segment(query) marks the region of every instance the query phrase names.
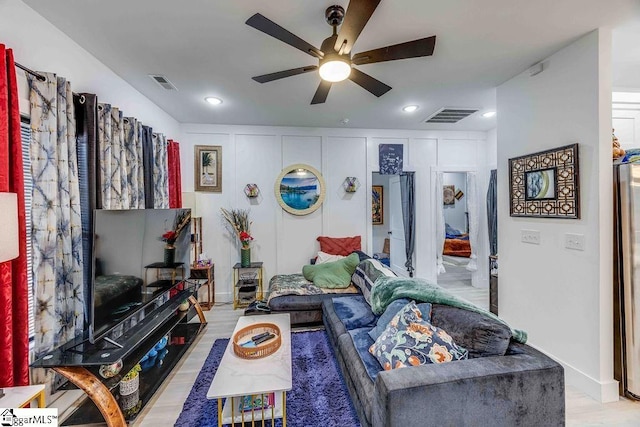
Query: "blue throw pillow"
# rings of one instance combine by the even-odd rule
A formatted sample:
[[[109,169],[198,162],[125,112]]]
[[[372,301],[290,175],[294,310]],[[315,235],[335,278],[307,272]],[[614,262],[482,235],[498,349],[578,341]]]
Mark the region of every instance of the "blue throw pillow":
[[[369,336],[375,341],[383,333],[394,316],[404,307],[411,302],[409,299],[403,298],[395,300],[388,306],[384,312],[378,319],[375,327],[368,332]],[[431,312],[432,308],[430,303],[421,303],[416,305],[421,313],[423,319],[431,323]]]
[[[399,311],[393,318],[386,329],[369,349],[370,354],[374,355],[384,370],[388,370],[434,363],[438,364],[458,360],[468,359],[468,350],[456,344],[447,332],[423,320],[420,312],[413,300]]]

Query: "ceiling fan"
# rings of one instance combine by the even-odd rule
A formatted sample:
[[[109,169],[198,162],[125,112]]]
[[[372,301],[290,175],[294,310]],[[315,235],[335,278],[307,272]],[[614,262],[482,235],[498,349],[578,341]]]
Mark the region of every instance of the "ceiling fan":
[[[333,34],[322,42],[321,49],[317,48],[258,13],[247,19],[246,24],[310,55],[319,60],[319,66],[313,65],[276,72],[253,77],[252,79],[260,83],[264,83],[283,78],[318,70],[322,80],[311,102],[312,105],[325,102],[332,84],[348,78],[368,91],[378,97],[389,91],[391,87],[352,66],[402,59],[431,56],[435,47],[436,36],[432,36],[351,55],[352,47],[381,0],[350,0],[346,13],[340,5],[331,6],[325,10],[326,22],[333,27]],[[341,25],[340,32],[336,30]]]

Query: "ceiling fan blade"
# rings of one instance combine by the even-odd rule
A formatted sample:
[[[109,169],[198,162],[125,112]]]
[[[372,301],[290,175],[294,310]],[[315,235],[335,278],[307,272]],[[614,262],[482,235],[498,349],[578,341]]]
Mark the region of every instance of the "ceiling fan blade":
[[[343,54],[348,54],[351,50],[361,32],[374,12],[381,0],[350,0],[346,13],[335,44],[335,50]]]
[[[392,89],[391,87],[374,78],[369,75],[358,70],[359,69],[352,68],[352,70],[349,79],[376,96],[379,97],[383,95],[387,92]]]
[[[264,83],[288,77],[305,73],[317,70],[319,66],[309,66],[292,69],[267,74],[258,76],[252,77],[252,79],[260,83]]]
[[[382,62],[403,59],[430,56],[433,54],[436,40],[436,36],[431,36],[426,38],[411,41],[372,50],[355,54],[352,59],[353,64],[359,65]]]
[[[292,33],[260,14],[256,13],[247,20],[246,24],[275,38],[312,56],[317,58],[321,58],[325,55],[321,51]]]
[[[326,101],[329,91],[331,87],[332,83],[324,80],[322,80],[319,85],[315,94],[311,102],[311,105],[322,103]]]

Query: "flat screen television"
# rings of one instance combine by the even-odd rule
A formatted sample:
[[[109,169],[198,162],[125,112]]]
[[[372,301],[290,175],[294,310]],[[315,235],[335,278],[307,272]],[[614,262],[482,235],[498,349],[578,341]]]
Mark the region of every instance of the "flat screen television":
[[[104,337],[133,315],[139,313],[144,306],[167,289],[156,288],[157,270],[145,273],[145,266],[164,262],[164,250],[166,243],[161,239],[164,233],[175,228],[176,221],[180,221],[182,228],[175,242],[175,263],[183,263],[186,275],[188,271],[190,255],[190,209],[141,209],[139,210],[96,210],[94,215],[93,258],[94,267],[89,299],[89,341],[94,343]],[[146,283],[147,277],[150,283]]]

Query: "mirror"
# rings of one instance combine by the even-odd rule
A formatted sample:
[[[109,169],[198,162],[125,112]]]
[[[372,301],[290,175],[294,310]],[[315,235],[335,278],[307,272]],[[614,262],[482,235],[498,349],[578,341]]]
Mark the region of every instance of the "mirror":
[[[277,199],[281,207],[286,211],[295,215],[306,215],[312,213],[320,207],[325,197],[325,184],[321,174],[314,168],[310,166],[302,164],[294,164],[283,169],[276,181],[274,190]]]

